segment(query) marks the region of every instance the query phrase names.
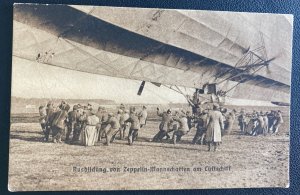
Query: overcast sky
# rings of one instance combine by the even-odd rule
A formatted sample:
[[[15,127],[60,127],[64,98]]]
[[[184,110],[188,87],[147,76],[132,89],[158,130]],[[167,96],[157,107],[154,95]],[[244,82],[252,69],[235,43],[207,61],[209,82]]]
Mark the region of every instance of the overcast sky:
[[[141,96],[138,96],[137,94],[141,81],[130,80],[86,73],[55,67],[25,60],[13,56],[12,87],[12,96],[28,98],[61,98],[66,99],[70,98],[79,99],[107,99],[125,103],[149,103],[164,104],[172,102],[175,103],[186,103],[185,98],[180,94],[172,90],[162,86],[158,87],[150,83],[146,83],[144,90]],[[192,94],[192,90],[190,89],[185,90],[191,94]]]

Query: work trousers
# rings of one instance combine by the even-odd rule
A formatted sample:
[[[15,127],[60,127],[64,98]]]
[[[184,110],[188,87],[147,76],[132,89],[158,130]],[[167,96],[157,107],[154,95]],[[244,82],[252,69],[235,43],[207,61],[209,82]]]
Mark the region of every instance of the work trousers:
[[[128,141],[129,145],[132,145],[134,141],[135,141],[138,134],[138,129],[130,129],[129,132],[128,137]]]

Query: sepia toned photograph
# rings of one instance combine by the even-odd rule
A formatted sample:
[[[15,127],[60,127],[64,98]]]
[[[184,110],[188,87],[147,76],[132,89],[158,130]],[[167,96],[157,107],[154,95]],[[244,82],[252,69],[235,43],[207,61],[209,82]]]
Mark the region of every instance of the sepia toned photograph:
[[[148,190],[190,189],[259,188],[289,188],[290,105],[293,25],[293,15],[282,14],[210,11],[198,10],[158,9],[98,6],[27,4],[14,4],[13,15],[13,35],[11,101],[8,189],[12,191]]]

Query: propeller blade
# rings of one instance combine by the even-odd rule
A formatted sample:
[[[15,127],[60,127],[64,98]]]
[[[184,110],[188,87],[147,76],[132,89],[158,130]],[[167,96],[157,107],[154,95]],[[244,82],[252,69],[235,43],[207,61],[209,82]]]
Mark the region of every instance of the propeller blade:
[[[137,95],[139,95],[139,97],[142,93],[145,85],[145,81],[142,81],[142,82],[139,88]]]

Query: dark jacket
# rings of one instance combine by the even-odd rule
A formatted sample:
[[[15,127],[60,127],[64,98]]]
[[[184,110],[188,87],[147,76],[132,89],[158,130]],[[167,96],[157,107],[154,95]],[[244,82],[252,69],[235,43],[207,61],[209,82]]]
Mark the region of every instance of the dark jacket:
[[[134,114],[130,114],[130,117],[124,122],[127,123],[125,122],[130,122],[131,124],[130,129],[140,129],[140,124],[138,116],[137,116]]]

